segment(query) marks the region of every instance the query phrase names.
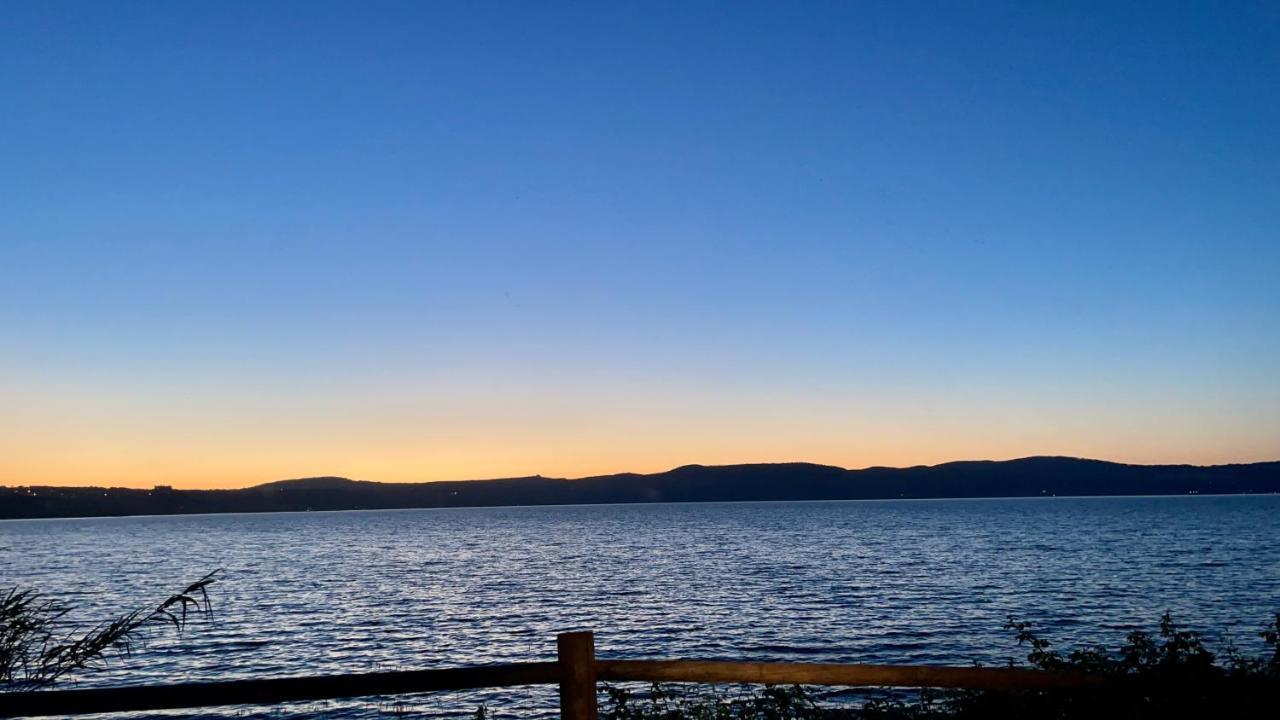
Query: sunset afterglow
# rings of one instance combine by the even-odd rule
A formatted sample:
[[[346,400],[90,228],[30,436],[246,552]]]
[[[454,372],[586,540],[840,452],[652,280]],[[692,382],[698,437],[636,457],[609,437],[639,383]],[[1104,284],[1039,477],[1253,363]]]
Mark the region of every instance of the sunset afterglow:
[[[848,3],[815,14],[790,5],[555,8],[508,3],[498,10],[414,3],[362,14],[355,5],[213,5],[199,11],[27,3],[7,8],[0,58],[0,328],[0,485],[243,486],[289,477],[333,474],[382,482],[657,471],[680,465],[794,460],[857,467],[1053,454],[1147,463],[1240,463],[1280,458],[1280,108],[1273,46],[1246,13],[1151,19],[1133,9],[1090,20],[1123,35],[1110,38],[1047,13],[944,9],[928,14]],[[1189,44],[1192,29],[1218,38]]]

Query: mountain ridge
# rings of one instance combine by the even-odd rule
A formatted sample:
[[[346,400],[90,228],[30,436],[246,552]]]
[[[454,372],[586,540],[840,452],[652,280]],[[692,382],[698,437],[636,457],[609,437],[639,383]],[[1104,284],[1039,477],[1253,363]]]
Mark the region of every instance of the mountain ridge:
[[[330,476],[285,479],[229,490],[185,490],[159,486],[150,490],[122,488],[33,486],[0,487],[0,519],[202,513],[618,503],[958,498],[1007,497],[1280,493],[1280,461],[1215,465],[1139,465],[1064,456],[1033,456],[1008,460],[963,460],[931,465],[850,469],[807,462],[687,465],[656,473],[619,473],[570,479],[540,476],[412,483],[387,483]]]

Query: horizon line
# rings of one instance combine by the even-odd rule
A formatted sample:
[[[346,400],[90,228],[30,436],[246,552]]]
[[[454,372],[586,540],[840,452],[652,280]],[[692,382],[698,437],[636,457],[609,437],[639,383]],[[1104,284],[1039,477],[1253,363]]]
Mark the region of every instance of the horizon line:
[[[570,482],[625,475],[646,476],[659,475],[687,468],[713,468],[786,465],[802,465],[831,468],[848,472],[863,472],[873,470],[905,470],[933,468],[956,464],[975,463],[1006,463],[1033,460],[1070,460],[1136,467],[1186,467],[1205,468],[1280,463],[1280,459],[1202,464],[1186,462],[1178,463],[1135,463],[1067,455],[1030,455],[998,459],[958,459],[935,463],[896,466],[874,465],[853,468],[801,460],[710,464],[688,463],[653,472],[622,471],[573,477],[552,476],[536,474],[495,477],[413,481],[388,481],[351,478],[343,475],[312,475],[274,479],[236,487],[174,487],[166,483],[154,483],[148,486],[106,485],[53,485],[31,484],[0,485],[0,489],[33,488],[135,490],[147,490],[159,487],[168,487],[175,491],[238,491],[279,483],[319,479],[336,479],[345,481],[386,485],[416,485],[544,479]]]

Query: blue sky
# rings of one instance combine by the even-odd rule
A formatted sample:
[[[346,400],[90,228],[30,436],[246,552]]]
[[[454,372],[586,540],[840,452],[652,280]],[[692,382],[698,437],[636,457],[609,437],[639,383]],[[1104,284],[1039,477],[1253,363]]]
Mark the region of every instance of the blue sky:
[[[0,20],[0,384],[0,483],[229,484],[325,471],[392,480],[660,469],[684,463],[803,459],[852,466],[1057,452],[1148,462],[1216,462],[1280,457],[1280,10],[1260,4],[623,3],[373,3],[26,3],[9,5]]]

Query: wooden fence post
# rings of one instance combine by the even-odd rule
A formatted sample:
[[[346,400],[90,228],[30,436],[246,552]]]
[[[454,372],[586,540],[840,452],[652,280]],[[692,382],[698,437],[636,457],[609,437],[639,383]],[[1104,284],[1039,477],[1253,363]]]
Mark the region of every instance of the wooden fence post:
[[[557,636],[558,659],[560,671],[560,708],[562,720],[597,720],[596,674],[593,632],[562,633]]]

